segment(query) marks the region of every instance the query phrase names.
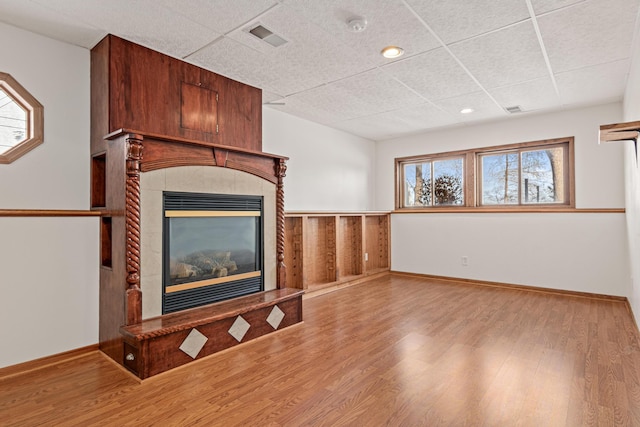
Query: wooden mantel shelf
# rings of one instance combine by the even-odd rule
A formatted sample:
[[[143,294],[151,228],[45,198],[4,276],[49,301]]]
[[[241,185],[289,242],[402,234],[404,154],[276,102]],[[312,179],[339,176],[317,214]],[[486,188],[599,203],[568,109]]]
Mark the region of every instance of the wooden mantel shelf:
[[[212,143],[205,141],[165,135],[146,132],[137,130],[125,129],[120,129],[104,136],[104,140],[113,140],[123,135],[130,134],[139,135],[146,139],[148,138],[160,141],[173,142],[190,145],[207,147],[231,152],[247,154],[255,156],[276,159],[288,160],[289,158],[285,156],[277,155],[259,151],[252,150],[231,146]]]

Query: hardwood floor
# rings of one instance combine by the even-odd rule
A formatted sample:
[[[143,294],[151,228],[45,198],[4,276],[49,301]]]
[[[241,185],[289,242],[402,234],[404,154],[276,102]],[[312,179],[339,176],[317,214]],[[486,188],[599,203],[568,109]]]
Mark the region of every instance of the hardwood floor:
[[[0,425],[17,426],[53,425],[176,426],[435,426],[440,425],[537,426],[640,425],[640,353],[638,332],[624,302],[450,283],[394,275],[304,300],[304,323],[217,354],[187,366],[151,378],[141,383],[99,353],[0,380]]]

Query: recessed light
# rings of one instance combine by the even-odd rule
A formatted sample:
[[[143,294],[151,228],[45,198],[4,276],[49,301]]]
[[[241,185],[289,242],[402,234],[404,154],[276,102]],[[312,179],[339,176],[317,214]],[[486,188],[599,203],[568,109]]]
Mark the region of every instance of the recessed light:
[[[475,111],[473,110],[475,109],[469,108],[465,108],[459,111],[461,112],[459,113],[464,114],[469,114]]]
[[[386,58],[390,58],[390,59],[399,57],[403,55],[404,51],[402,48],[395,46],[389,46],[384,48],[381,52],[382,55]]]

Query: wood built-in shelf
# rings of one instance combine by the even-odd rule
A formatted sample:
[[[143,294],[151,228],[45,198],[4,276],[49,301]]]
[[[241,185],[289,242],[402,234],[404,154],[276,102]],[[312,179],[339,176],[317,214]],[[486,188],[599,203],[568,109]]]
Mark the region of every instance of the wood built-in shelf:
[[[98,208],[106,206],[106,153],[101,153],[96,155],[92,156],[91,169],[91,208]]]
[[[103,216],[101,218],[100,235],[101,249],[100,253],[101,259],[101,264],[103,267],[112,268],[112,217]]]
[[[337,213],[299,212],[290,212],[285,215],[285,264],[287,268],[287,286],[312,291],[343,284],[374,274],[390,270],[390,242],[389,237],[390,217],[388,212],[359,212]]]

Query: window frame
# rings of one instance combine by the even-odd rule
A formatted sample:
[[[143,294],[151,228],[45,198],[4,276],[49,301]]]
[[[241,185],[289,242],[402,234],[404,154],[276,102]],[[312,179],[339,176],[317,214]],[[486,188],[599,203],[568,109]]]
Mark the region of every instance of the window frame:
[[[8,94],[12,100],[21,106],[27,113],[27,122],[26,126],[27,134],[24,140],[15,145],[0,155],[0,164],[9,164],[21,157],[42,143],[44,138],[43,107],[41,103],[34,97],[9,74],[0,72],[0,88]]]
[[[403,212],[472,211],[558,211],[570,209],[575,209],[575,178],[574,155],[574,136],[517,143],[429,154],[395,158],[395,210]],[[482,204],[482,180],[480,159],[482,155],[501,154],[509,152],[517,152],[519,157],[523,152],[549,148],[559,146],[566,147],[563,164],[563,172],[565,183],[565,201],[561,203],[521,203],[520,199],[518,204],[498,204],[492,205]],[[404,206],[404,192],[405,186],[404,169],[407,164],[426,162],[464,156],[463,187],[464,203],[460,205]],[[520,173],[517,186],[521,186]]]

